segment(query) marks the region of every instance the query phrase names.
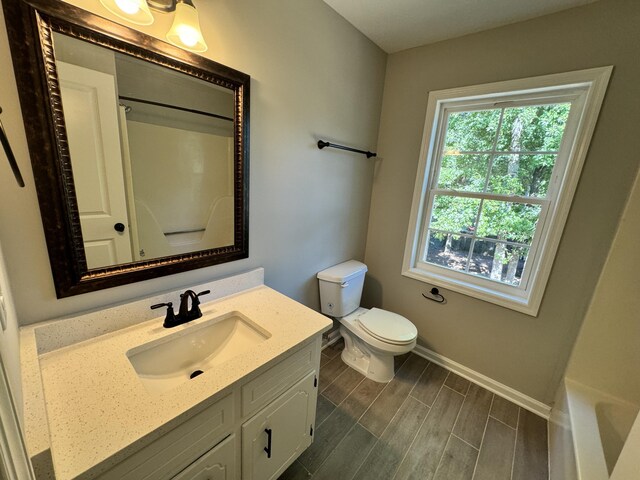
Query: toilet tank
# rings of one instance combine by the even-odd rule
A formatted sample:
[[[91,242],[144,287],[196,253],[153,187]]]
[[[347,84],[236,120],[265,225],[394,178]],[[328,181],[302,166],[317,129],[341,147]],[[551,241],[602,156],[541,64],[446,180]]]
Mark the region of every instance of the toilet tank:
[[[333,266],[318,273],[317,277],[319,280],[321,310],[323,314],[334,317],[343,317],[353,312],[359,307],[367,266],[359,261],[351,260],[346,262]]]

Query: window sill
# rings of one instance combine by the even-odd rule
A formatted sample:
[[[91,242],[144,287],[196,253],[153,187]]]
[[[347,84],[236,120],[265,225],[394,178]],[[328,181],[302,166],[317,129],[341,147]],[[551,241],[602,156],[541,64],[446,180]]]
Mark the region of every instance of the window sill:
[[[402,270],[402,275],[409,278],[440,287],[516,311],[532,316],[537,316],[541,299],[541,295],[535,295],[535,292],[518,291],[522,295],[514,295],[507,293],[484,287],[475,283],[453,279],[446,275],[442,275],[414,267]]]

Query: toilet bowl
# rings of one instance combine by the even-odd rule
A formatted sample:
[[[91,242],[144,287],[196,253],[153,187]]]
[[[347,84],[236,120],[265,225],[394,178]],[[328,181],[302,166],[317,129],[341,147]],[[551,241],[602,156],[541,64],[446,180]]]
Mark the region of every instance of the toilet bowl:
[[[348,365],[374,381],[381,382],[388,382],[394,377],[394,357],[410,352],[416,345],[417,329],[409,320],[394,313],[375,308],[370,310],[359,307],[356,311],[345,317],[338,319],[341,325],[340,332],[345,341],[345,348],[342,353],[342,359]]]
[[[320,288],[321,309],[323,313],[339,321],[341,325],[340,332],[345,341],[345,348],[342,354],[342,360],[348,365],[374,381],[381,382],[388,382],[394,377],[394,357],[411,351],[416,345],[417,329],[409,320],[397,314],[376,308],[368,310],[359,306],[367,267],[363,263],[352,260],[331,267],[318,273]]]

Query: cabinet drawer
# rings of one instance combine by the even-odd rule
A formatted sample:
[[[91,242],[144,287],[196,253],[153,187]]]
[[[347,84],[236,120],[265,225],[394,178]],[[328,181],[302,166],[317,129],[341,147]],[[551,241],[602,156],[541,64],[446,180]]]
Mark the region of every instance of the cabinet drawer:
[[[313,342],[275,365],[268,370],[246,384],[242,388],[242,413],[243,417],[249,416],[263,407],[292,385],[310,371],[316,369],[317,353],[316,342]]]
[[[236,476],[235,452],[236,438],[233,433],[221,443],[205,454],[171,480],[235,480]]]
[[[231,394],[162,436],[157,440],[126,459],[98,478],[106,480],[144,480],[149,479],[158,480],[169,479],[185,468],[231,432],[234,425],[234,408],[233,395]]]

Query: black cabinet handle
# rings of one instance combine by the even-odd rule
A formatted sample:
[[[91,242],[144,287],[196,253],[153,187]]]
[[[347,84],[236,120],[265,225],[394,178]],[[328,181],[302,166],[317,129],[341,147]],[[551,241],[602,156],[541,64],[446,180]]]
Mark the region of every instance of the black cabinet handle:
[[[271,458],[272,436],[272,429],[266,429],[264,430],[267,435],[268,439],[268,443],[267,447],[264,448],[264,450],[267,454],[267,458]]]
[[[125,228],[125,225],[122,223],[116,223],[114,226],[114,230],[121,233],[124,232]]]

